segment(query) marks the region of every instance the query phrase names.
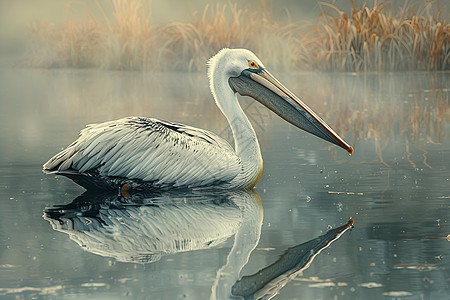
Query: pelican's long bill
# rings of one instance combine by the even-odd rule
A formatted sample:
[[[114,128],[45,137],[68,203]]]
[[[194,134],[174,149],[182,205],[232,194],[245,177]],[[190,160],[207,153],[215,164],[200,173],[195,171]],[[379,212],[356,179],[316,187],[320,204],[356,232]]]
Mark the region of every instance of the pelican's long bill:
[[[261,68],[255,71],[244,70],[240,76],[229,78],[230,87],[241,95],[245,96],[249,96],[255,99],[267,107],[285,120],[299,128],[317,136],[327,141],[337,145],[343,148],[351,154],[353,153],[353,148],[349,145],[340,137],[315,113],[304,103],[283,85],[272,75],[264,69]]]

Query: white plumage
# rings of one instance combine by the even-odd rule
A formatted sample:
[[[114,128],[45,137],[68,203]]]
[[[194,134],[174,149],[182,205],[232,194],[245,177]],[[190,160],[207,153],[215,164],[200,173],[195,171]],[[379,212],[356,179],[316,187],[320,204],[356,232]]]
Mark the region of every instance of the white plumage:
[[[240,159],[226,141],[213,133],[177,123],[169,123],[154,119],[138,117],[129,117],[118,120],[99,124],[88,125],[86,129],[82,130],[78,139],[68,147],[47,162],[44,166],[45,171],[71,175],[71,170],[75,170],[80,173],[84,173],[95,170],[98,176],[134,179],[144,181],[157,188],[172,187],[206,186],[214,184],[230,183],[239,173],[241,163]]]

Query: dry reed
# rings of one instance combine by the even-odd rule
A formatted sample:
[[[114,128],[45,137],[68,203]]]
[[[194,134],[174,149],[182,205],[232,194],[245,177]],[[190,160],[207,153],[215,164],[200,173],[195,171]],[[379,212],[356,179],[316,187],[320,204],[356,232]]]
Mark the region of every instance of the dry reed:
[[[437,10],[430,2],[416,11],[415,6],[419,7],[419,1],[414,5],[402,7],[397,13],[393,14],[386,2],[381,1],[375,6],[371,8],[364,4],[360,7],[355,6],[354,0],[350,0],[352,7],[350,16],[333,5],[324,4],[318,23],[310,28],[308,34],[313,37],[305,50],[309,55],[314,54],[312,67],[328,70],[351,71],[379,71],[386,70],[390,71],[407,70],[450,70],[450,27],[443,15],[443,8],[438,6]]]
[[[189,23],[176,22],[165,25],[151,25],[151,5],[148,1],[130,0],[111,0],[113,5],[113,17],[98,17],[91,13],[83,21],[68,21],[59,26],[45,22],[35,23],[30,28],[32,45],[28,65],[43,67],[96,67],[119,70],[204,70],[206,59],[224,47],[242,47],[255,51],[273,69],[314,69],[338,71],[450,70],[450,26],[443,15],[443,9],[432,10],[430,4],[416,10],[419,4],[401,8],[395,14],[383,0],[371,8],[364,4],[357,8],[353,1],[350,15],[330,4],[322,3],[322,12],[315,23],[305,24],[276,20],[263,0],[257,9],[241,8],[235,3],[205,7],[203,11],[195,11]]]

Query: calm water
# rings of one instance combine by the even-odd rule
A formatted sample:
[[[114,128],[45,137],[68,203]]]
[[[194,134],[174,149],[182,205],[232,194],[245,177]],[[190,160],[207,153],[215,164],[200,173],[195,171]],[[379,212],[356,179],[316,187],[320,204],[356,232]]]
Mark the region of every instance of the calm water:
[[[272,264],[288,249],[284,262],[293,262],[289,268],[279,262],[264,271],[262,276],[279,294],[276,299],[448,299],[450,295],[450,99],[450,74],[425,73],[369,75],[303,73],[291,75],[274,74],[317,112],[356,149],[353,156],[289,125],[252,100],[243,98],[241,102],[257,131],[264,158],[264,173],[254,192],[191,194],[132,195],[128,198],[107,194],[87,194],[69,179],[41,174],[42,164],[77,137],[78,133],[86,124],[110,120],[130,115],[142,115],[177,121],[214,131],[230,140],[230,130],[211,99],[205,74],[164,74],[149,75],[137,73],[63,70],[0,70],[0,298],[12,299],[230,299],[232,291],[240,295],[236,283],[243,275],[252,275]],[[354,228],[337,237],[324,233],[347,223],[351,216],[355,220]],[[259,296],[270,293],[267,287],[259,290]],[[314,243],[315,252],[302,251]],[[314,257],[308,269],[303,264]],[[329,248],[321,248],[333,240]]]

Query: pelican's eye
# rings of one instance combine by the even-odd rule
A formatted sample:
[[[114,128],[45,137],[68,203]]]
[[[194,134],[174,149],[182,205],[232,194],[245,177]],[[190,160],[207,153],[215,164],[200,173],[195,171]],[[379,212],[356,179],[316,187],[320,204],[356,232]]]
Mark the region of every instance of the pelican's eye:
[[[250,68],[255,69],[259,69],[259,67],[257,63],[253,61],[248,61],[248,64]]]

